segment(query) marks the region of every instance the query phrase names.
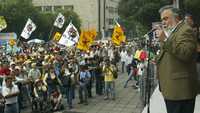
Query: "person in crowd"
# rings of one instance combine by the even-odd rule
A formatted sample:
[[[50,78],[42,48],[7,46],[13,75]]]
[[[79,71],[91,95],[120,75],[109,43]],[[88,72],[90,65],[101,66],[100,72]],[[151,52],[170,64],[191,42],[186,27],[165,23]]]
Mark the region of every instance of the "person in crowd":
[[[47,100],[47,87],[46,86],[41,79],[37,79],[35,82],[34,87],[34,92],[33,96],[34,94],[32,101],[32,105],[33,103],[32,107],[35,107],[31,109],[33,109],[42,111],[43,109],[44,111],[44,102],[48,101]]]
[[[103,94],[104,84],[104,77],[102,73],[102,69],[100,59],[96,58],[98,59],[93,60],[95,61],[96,69],[95,67],[95,72],[96,86],[96,94],[98,95],[102,95]]]
[[[93,58],[88,58],[86,62],[86,64],[88,68],[88,70],[91,76],[89,82],[88,86],[87,87],[88,93],[88,97],[91,98],[92,98],[92,87],[95,76],[95,70],[96,66],[93,60]]]
[[[197,43],[196,39],[194,35],[191,27],[183,21],[183,16],[180,10],[171,6],[163,6],[159,11],[162,20],[163,28],[160,27],[156,28],[156,35],[159,39],[161,45],[161,49],[160,54],[156,57],[158,79],[159,81],[160,90],[164,98],[167,110],[167,113],[194,113],[195,99],[198,91],[197,90],[198,85],[197,84],[197,76],[195,56],[196,53]]]
[[[120,53],[121,62],[122,70],[121,68],[122,72],[123,73],[124,73],[125,63],[126,61],[127,51],[123,48],[121,52]]]
[[[2,61],[2,62],[0,66],[0,76],[6,76],[10,75],[11,71],[9,68],[9,65],[7,61]]]
[[[5,106],[4,113],[19,113],[18,98],[17,100],[19,93],[19,91],[18,86],[13,83],[13,77],[9,76],[7,76],[5,80],[5,82],[6,84],[2,86],[2,94],[4,97],[6,101]]]
[[[52,107],[52,111],[56,111],[64,109],[64,107],[62,102],[63,98],[62,100],[63,97],[59,90],[57,89],[55,89],[51,94],[50,99]]]
[[[74,76],[72,70],[72,68],[69,68],[67,63],[65,63],[62,68],[61,75],[61,80],[64,90],[65,93],[67,98],[67,101],[69,109],[72,109],[73,108],[72,104],[74,103],[72,103],[73,97],[73,91],[75,90],[73,86],[75,84],[74,80]]]
[[[4,113],[5,102],[6,102],[4,97],[0,92],[0,113]]]
[[[103,67],[104,78],[105,84],[105,95],[104,100],[110,99],[109,98],[109,95],[111,95],[110,98],[113,100],[115,100],[115,87],[114,78],[113,74],[115,70],[114,66],[112,65],[109,59],[106,59],[105,61],[105,65]]]
[[[58,87],[62,85],[62,84],[60,79],[56,76],[55,70],[52,65],[50,68],[50,70],[47,70],[44,76],[43,80],[46,85],[47,85],[48,89],[48,95],[50,95],[52,91],[54,91],[56,89],[61,89]]]
[[[131,52],[127,53],[127,56],[125,58],[125,65],[128,76],[129,75],[131,70],[130,69],[131,64],[133,60],[133,54],[132,56]]]
[[[29,72],[28,75],[29,80],[33,82],[38,79],[40,78],[41,74],[40,70],[36,67],[36,63],[32,63],[31,66],[32,67]]]
[[[188,14],[185,15],[184,19],[186,23],[192,27],[194,27],[194,23],[192,15],[188,13]]]
[[[120,59],[120,54],[118,48],[117,47],[113,47],[113,50],[114,58],[112,59],[115,66],[116,66],[116,67],[118,71],[118,65],[117,65],[121,58]]]
[[[74,58],[73,57],[70,61],[69,66],[68,64],[69,69],[72,74],[71,79],[72,77],[72,87],[71,85],[72,89],[72,98],[75,99],[75,87],[78,81],[77,78],[78,78],[79,70],[79,66],[77,60]]]
[[[15,62],[11,62],[10,65],[10,69],[11,73],[15,70],[15,66],[16,66]]]
[[[131,63],[130,65],[129,63],[129,72],[130,70],[128,77],[128,78],[125,83],[124,86],[124,88],[126,88],[128,84],[129,81],[132,80],[133,76],[135,79],[137,83],[137,78],[136,80],[137,74],[137,63],[135,59],[133,58],[132,62]]]
[[[31,65],[31,68],[28,73],[28,79],[30,83],[29,88],[30,96],[33,96],[33,92],[34,82],[38,79],[40,78],[41,74],[40,70],[36,67],[36,63],[33,62]]]
[[[114,60],[114,47],[110,46],[108,49],[108,56],[110,61]]]
[[[90,72],[88,71],[88,67],[85,65],[81,65],[80,70],[79,79],[78,83],[79,81],[79,97],[80,101],[79,104],[85,103],[83,104],[88,105],[88,92],[87,87],[89,84],[89,83],[91,76]]]

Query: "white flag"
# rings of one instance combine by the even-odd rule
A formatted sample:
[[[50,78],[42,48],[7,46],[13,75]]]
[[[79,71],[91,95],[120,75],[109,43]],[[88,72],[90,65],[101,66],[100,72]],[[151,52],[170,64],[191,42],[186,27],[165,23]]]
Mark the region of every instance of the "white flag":
[[[65,17],[60,13],[59,13],[54,23],[54,27],[55,26],[59,28],[62,28],[64,24],[65,20]]]
[[[73,46],[74,45],[78,42],[79,36],[79,35],[78,31],[74,25],[70,22],[66,29],[62,35],[62,36],[58,43],[69,47],[69,46]]]
[[[30,18],[29,18],[21,34],[21,38],[22,37],[26,39],[28,39],[33,31],[36,29],[36,26]]]

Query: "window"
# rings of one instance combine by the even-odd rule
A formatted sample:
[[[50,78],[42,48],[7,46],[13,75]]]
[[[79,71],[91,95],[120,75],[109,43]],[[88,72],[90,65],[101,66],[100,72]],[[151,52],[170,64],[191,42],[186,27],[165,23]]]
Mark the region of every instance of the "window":
[[[65,7],[64,5],[64,10],[67,10],[72,11],[74,9],[73,5],[66,5]]]
[[[57,11],[55,12],[60,11],[62,10],[62,6],[54,6],[54,11]]]
[[[118,13],[118,8],[115,8],[115,13]]]
[[[111,25],[113,25],[113,19],[111,18],[108,19],[108,24]]]
[[[46,12],[51,12],[52,10],[52,6],[43,6],[43,11]]]
[[[42,11],[42,7],[41,6],[37,6],[36,8],[35,6],[36,10],[41,11]]]

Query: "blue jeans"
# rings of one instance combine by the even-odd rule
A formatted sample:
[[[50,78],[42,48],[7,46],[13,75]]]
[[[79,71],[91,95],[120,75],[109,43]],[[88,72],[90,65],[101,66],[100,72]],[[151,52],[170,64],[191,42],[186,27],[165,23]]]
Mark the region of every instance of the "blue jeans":
[[[13,103],[15,104],[11,104],[7,105],[9,104],[5,105],[4,113],[19,113],[19,107],[18,103]]]
[[[133,79],[131,78],[135,75],[133,75],[133,71],[129,71],[131,72],[129,73],[127,81],[125,83],[124,88],[126,88],[129,81]]]
[[[106,97],[109,97],[109,94],[111,94],[111,97],[114,98],[115,98],[115,86],[114,81],[106,81],[105,84],[105,91]]]
[[[87,85],[86,83],[81,83],[80,87],[79,88],[79,96],[80,102],[84,102],[87,103],[88,96]]]
[[[121,68],[123,74],[124,72],[125,62],[123,62],[125,61],[121,62],[121,67],[122,69]]]
[[[66,86],[66,93],[67,101],[69,108],[73,108],[72,107],[73,93],[74,91],[73,87],[70,87]]]

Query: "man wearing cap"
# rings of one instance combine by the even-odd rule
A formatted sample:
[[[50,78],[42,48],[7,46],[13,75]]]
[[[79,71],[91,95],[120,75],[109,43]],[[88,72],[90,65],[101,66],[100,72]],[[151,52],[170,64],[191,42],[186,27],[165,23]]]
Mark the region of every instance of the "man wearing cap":
[[[28,78],[32,80],[33,82],[41,76],[41,74],[39,70],[39,69],[36,68],[36,63],[32,63],[31,65],[32,69],[30,70],[28,74]]]
[[[31,84],[29,88],[30,92],[31,95],[33,92],[33,84],[38,78],[39,80],[39,78],[41,75],[40,70],[36,68],[36,63],[32,63],[31,66],[31,68],[29,72],[28,73],[28,79],[30,80]]]
[[[4,112],[7,113],[19,113],[19,108],[17,98],[18,98],[19,90],[17,86],[18,85],[13,84],[12,79],[13,78],[9,76],[8,78],[7,76],[5,80],[6,84],[7,85],[3,85],[2,88],[2,94],[6,100]]]

